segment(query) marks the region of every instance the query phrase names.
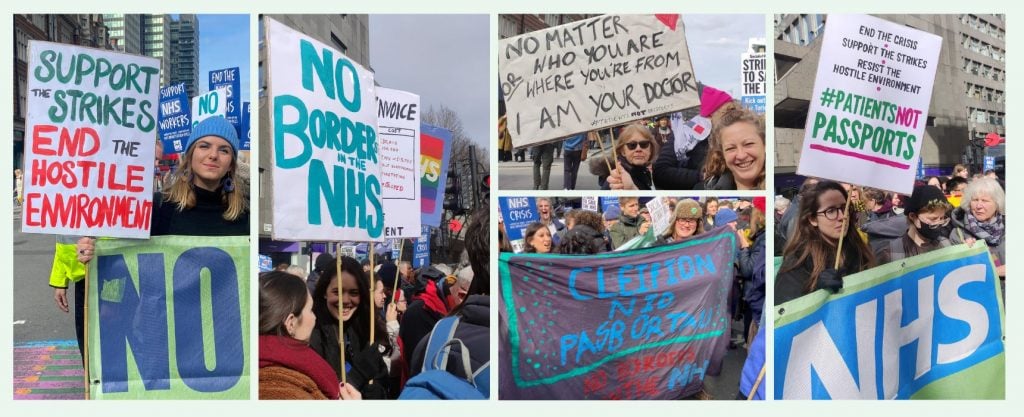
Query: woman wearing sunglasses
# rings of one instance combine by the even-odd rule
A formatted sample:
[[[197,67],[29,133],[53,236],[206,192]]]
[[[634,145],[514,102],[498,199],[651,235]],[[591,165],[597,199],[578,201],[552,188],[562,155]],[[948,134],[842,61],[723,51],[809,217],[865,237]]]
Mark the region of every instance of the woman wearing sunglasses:
[[[616,146],[617,161],[606,162],[609,158],[593,158],[590,167],[592,173],[598,176],[599,180],[606,177],[606,181],[601,181],[602,189],[623,190],[651,190],[653,182],[651,171],[651,167],[659,147],[652,134],[645,126],[638,124],[630,124],[623,128],[619,134]],[[609,164],[611,169],[609,174],[608,170]]]
[[[778,305],[820,289],[835,291],[842,288],[842,277],[862,271],[875,265],[875,259],[867,244],[860,237],[855,227],[848,227],[843,232],[843,222],[846,215],[847,192],[840,184],[832,181],[821,181],[801,193],[796,230],[782,253],[784,258],[775,282],[775,303]],[[843,239],[841,264],[839,270],[834,269],[839,239]]]
[[[709,154],[705,160],[703,189],[711,190],[765,190],[765,126],[763,117],[746,108],[736,107],[725,112],[713,127]]]

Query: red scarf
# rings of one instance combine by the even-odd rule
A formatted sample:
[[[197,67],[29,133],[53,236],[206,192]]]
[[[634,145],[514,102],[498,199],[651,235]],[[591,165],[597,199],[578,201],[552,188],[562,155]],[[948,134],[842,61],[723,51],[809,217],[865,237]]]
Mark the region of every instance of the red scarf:
[[[300,372],[309,377],[315,382],[322,393],[329,398],[338,399],[340,395],[339,382],[331,366],[305,343],[290,337],[273,335],[259,335],[259,367],[280,366]]]

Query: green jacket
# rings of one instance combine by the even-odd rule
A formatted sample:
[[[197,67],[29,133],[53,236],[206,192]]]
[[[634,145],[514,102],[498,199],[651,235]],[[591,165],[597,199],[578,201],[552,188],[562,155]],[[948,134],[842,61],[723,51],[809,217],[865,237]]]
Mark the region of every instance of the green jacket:
[[[639,229],[644,220],[643,216],[629,217],[623,214],[619,216],[619,221],[614,224],[609,230],[609,234],[613,249],[620,247],[626,242],[640,234]]]

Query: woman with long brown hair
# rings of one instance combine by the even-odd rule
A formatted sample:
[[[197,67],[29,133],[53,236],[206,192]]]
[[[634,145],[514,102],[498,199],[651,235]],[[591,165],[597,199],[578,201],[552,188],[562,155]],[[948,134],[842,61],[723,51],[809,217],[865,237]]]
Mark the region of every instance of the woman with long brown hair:
[[[846,190],[838,183],[831,181],[822,181],[801,193],[796,229],[783,252],[784,261],[775,280],[775,304],[780,304],[820,289],[835,291],[842,288],[842,276],[856,273],[875,266],[875,260],[871,250],[859,235],[854,225],[847,225],[844,232],[843,228],[848,209],[846,202],[848,196]],[[842,255],[839,270],[834,268],[840,240],[842,240]]]

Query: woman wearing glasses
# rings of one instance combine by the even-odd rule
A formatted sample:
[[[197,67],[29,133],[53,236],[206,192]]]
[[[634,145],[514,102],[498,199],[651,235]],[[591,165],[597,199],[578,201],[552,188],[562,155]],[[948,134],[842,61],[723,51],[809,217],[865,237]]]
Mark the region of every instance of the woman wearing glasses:
[[[783,303],[820,289],[835,291],[842,288],[842,277],[862,271],[875,265],[874,255],[854,227],[847,227],[843,234],[843,222],[845,217],[847,193],[840,184],[832,181],[822,181],[802,192],[795,231],[783,252],[784,260],[775,281],[775,305]],[[843,240],[840,270],[834,269],[839,239]]]
[[[740,107],[727,110],[713,127],[710,148],[704,167],[704,189],[713,190],[763,190],[765,186],[765,130],[764,119],[749,109]]]
[[[703,225],[701,219],[703,214],[699,203],[692,199],[681,199],[676,205],[674,213],[674,221],[665,234],[660,237],[655,244],[668,244],[678,242],[686,238],[698,235],[704,232]]]
[[[619,134],[618,140],[616,145],[617,161],[610,161],[611,173],[608,172],[607,156],[603,158],[593,158],[590,167],[592,173],[598,176],[599,180],[606,177],[606,181],[601,181],[602,189],[623,190],[651,190],[653,183],[651,168],[654,158],[658,153],[659,146],[648,129],[642,125],[636,124],[630,124],[623,128]]]

